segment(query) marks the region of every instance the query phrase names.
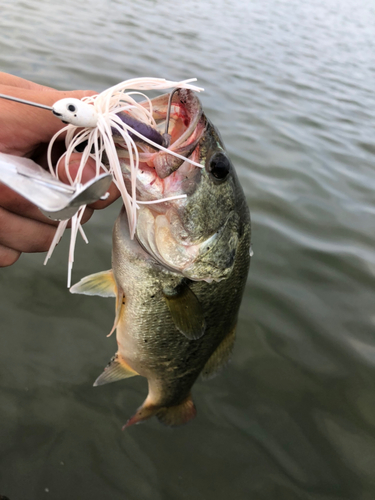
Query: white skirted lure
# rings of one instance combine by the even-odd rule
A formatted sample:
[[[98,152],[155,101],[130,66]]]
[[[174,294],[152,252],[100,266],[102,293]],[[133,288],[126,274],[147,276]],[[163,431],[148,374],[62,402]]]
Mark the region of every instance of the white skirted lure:
[[[196,78],[177,82],[154,78],[137,78],[122,82],[94,96],[85,97],[81,100],[73,98],[67,98],[57,101],[52,107],[53,113],[68,125],[62,129],[51,139],[48,150],[48,161],[51,174],[57,178],[58,174],[52,166],[51,153],[54,142],[61,133],[66,132],[65,170],[72,187],[80,183],[83,171],[88,158],[93,158],[96,163],[96,177],[105,172],[111,173],[114,181],[121,194],[127,214],[131,237],[135,234],[137,219],[137,204],[146,203],[136,199],[136,175],[139,162],[138,149],[132,137],[137,137],[150,145],[191,163],[198,167],[203,166],[168,149],[165,144],[153,137],[152,131],[159,135],[155,130],[156,124],[153,117],[151,100],[139,90],[163,90],[179,88],[185,88],[198,92],[204,89],[191,84]],[[131,192],[127,192],[113,137],[113,132],[122,137],[129,154],[129,165],[131,173]],[[68,270],[68,287],[70,287],[76,237],[79,230],[84,234],[80,224],[86,205],[83,205],[71,219],[71,234]],[[86,143],[75,179],[71,178],[68,167],[71,155],[81,143]],[[67,226],[68,220],[60,222],[45,260],[46,264]],[[132,126],[131,118],[138,123],[142,122],[150,133],[145,134],[139,129]],[[149,106],[142,105],[133,98],[134,93],[145,98]],[[130,122],[126,123],[117,115],[125,110]],[[182,197],[178,197],[155,200],[155,203]],[[109,164],[104,165],[102,160],[104,152]],[[125,92],[131,89],[138,92]]]

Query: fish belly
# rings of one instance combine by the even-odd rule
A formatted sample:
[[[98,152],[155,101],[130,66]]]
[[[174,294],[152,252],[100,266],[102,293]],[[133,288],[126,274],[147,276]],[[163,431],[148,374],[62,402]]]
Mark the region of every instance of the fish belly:
[[[113,259],[112,266],[117,285],[124,293],[125,299],[117,329],[117,337],[119,352],[132,369],[149,380],[149,395],[155,405],[166,406],[177,404],[186,398],[194,382],[207,359],[194,359],[189,355],[191,342],[176,327],[169,310],[163,292],[164,288],[173,288],[181,282],[182,277],[159,266],[139,245],[136,241],[130,239],[126,219],[120,215],[116,222],[114,229]]]

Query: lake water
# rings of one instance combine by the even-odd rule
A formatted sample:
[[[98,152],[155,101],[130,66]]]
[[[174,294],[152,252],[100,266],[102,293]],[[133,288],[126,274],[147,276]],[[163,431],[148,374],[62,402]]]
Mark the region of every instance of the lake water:
[[[199,416],[187,426],[169,430],[154,419],[121,433],[121,426],[145,397],[147,386],[141,377],[93,389],[92,384],[116,349],[114,338],[105,338],[113,322],[113,301],[70,295],[66,288],[67,236],[46,268],[42,264],[44,255],[23,255],[14,267],[0,270],[0,493],[12,500],[105,500],[228,500],[373,500],[375,496],[375,94],[375,0],[265,0],[150,1],[87,0],[84,4],[72,1],[14,0],[0,6],[0,69],[60,89],[88,88],[100,91],[129,77],[152,76],[177,80],[195,76],[206,90],[200,97],[208,116],[220,130],[244,188],[252,216],[254,255],[239,318],[238,337],[231,364],[214,380],[196,383],[193,392]],[[78,244],[73,280],[110,267],[111,232],[119,204],[99,213],[85,226],[91,245]]]

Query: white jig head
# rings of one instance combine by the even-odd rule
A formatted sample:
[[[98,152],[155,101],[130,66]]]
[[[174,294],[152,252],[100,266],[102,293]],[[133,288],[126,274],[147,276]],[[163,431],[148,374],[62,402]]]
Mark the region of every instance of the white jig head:
[[[92,128],[96,126],[98,121],[98,115],[95,110],[94,106],[75,98],[65,98],[54,103],[52,107],[54,115],[61,119],[62,121],[79,127]]]

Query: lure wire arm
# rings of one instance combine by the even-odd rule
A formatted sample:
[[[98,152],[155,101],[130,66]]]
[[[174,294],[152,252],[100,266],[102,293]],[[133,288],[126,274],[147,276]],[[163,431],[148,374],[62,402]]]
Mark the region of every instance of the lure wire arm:
[[[26,100],[3,94],[0,94],[0,98],[6,99],[9,100],[16,102],[33,106],[48,110],[53,112],[53,108],[45,105]]]
[[[166,119],[165,126],[165,131],[163,135],[163,146],[167,148],[169,147],[171,138],[170,134],[168,133],[170,118],[172,102],[173,97],[176,92],[179,88],[175,88],[170,94],[168,102]],[[56,115],[59,116],[59,113],[56,112],[53,107],[15,97],[3,94],[0,94],[0,98],[1,98],[19,103],[28,105],[51,111]]]

